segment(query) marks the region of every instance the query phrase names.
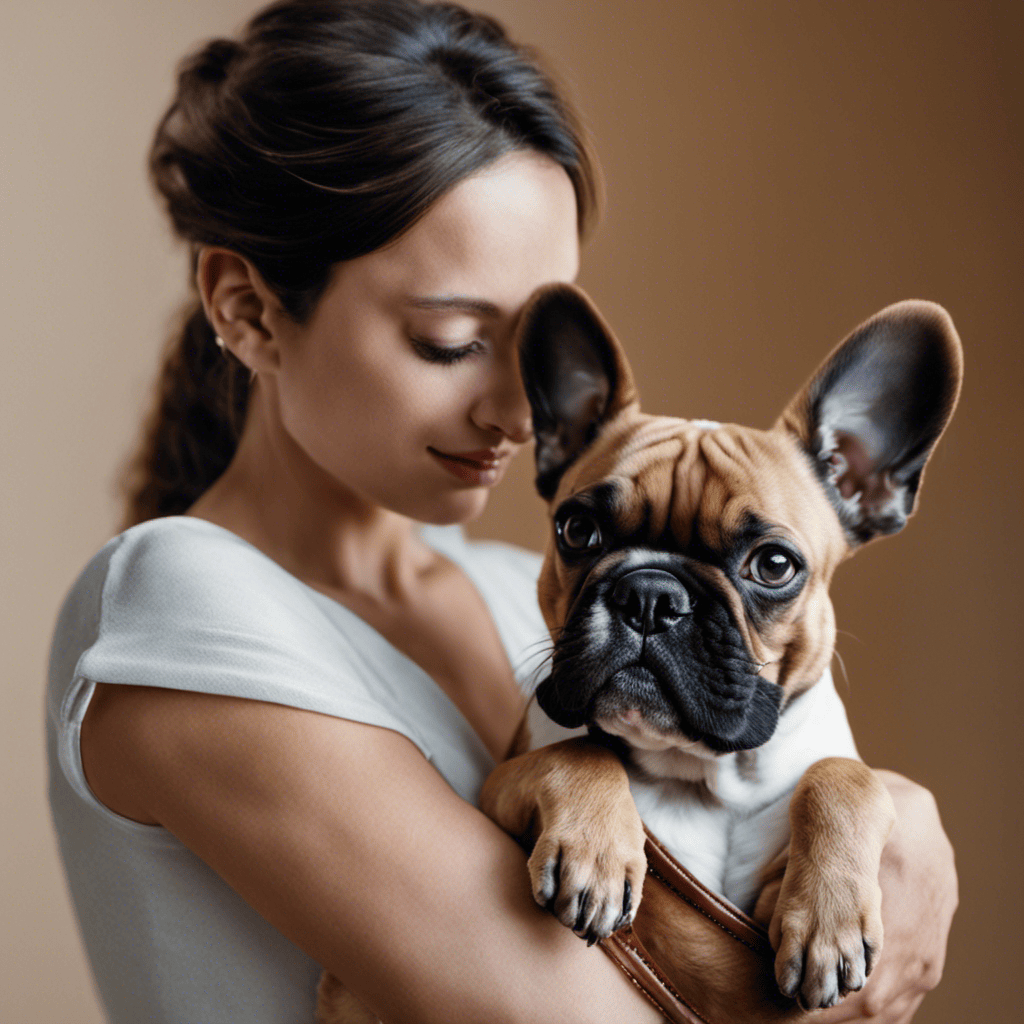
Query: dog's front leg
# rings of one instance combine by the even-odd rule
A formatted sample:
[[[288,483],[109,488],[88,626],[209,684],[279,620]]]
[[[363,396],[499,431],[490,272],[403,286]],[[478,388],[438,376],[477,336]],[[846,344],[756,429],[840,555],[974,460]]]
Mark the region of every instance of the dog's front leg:
[[[518,756],[498,766],[484,784],[480,809],[532,851],[528,864],[534,899],[591,944],[632,922],[639,904],[646,867],[644,828],[629,789],[628,776],[618,756],[583,737],[559,742]]]
[[[812,765],[800,780],[790,803],[791,838],[786,865],[769,929],[776,955],[775,974],[781,991],[811,1009],[836,1005],[844,995],[862,988],[882,947],[881,895],[879,875],[882,850],[896,819],[891,795],[872,770],[860,762],[845,758],[827,758]]]

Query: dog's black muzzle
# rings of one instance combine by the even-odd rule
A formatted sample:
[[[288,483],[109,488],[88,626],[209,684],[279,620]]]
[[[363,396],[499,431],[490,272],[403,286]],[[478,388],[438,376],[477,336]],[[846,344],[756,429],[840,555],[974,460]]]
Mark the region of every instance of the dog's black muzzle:
[[[661,730],[691,740],[701,740],[711,749],[723,752],[755,748],[768,740],[777,726],[782,688],[761,678],[724,599],[675,559],[670,563],[631,567],[617,576],[589,582],[580,593],[554,651],[551,674],[537,689],[538,704],[555,722],[569,728],[590,725],[621,710],[639,710],[645,719]]]

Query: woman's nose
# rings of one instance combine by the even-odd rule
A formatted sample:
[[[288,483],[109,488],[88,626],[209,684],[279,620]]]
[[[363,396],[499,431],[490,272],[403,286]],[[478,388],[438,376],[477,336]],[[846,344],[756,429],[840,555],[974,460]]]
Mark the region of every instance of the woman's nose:
[[[515,443],[524,444],[532,438],[532,415],[519,369],[517,353],[511,358],[496,366],[489,387],[478,399],[472,411],[472,417],[479,427],[498,431]]]

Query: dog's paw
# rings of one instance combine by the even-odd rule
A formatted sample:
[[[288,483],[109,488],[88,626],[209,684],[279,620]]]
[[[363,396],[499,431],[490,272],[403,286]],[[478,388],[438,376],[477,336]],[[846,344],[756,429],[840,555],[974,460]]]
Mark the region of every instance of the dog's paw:
[[[792,864],[784,881],[771,923],[770,934],[776,952],[775,975],[781,992],[809,1010],[835,1006],[848,994],[862,989],[882,947],[881,891],[875,878],[858,879],[850,875],[827,877],[813,870],[804,870],[802,877],[790,879]]]
[[[561,821],[547,826],[538,838],[528,863],[534,897],[537,903],[553,912],[558,919],[591,945],[632,922],[639,906],[646,869],[643,827],[633,807],[632,820],[592,822]]]

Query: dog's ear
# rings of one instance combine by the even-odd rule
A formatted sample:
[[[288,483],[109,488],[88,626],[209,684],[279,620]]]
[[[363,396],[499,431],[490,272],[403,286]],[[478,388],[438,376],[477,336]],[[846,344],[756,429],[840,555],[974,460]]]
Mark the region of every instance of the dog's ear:
[[[962,349],[951,319],[941,306],[923,301],[906,301],[887,307],[859,327],[835,349],[785,411],[776,426],[794,433],[811,458],[852,545],[900,530],[913,511],[925,464],[952,414],[959,392],[962,374]]]
[[[638,402],[633,377],[621,347],[587,296],[579,289],[570,285],[558,284],[541,287],[528,301],[519,326],[519,350],[522,375],[531,410],[536,443],[537,491],[546,499],[551,500],[566,469],[591,442],[602,425],[627,406]]]

